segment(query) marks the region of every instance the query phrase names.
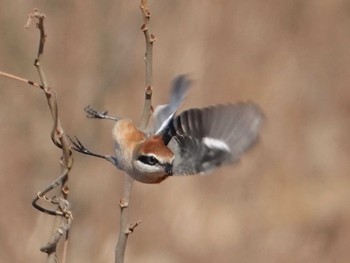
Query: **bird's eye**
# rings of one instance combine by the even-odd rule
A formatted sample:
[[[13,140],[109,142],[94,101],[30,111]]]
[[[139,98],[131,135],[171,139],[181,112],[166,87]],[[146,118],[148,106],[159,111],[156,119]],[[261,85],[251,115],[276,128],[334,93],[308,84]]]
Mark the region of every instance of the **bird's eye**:
[[[156,159],[154,156],[142,155],[140,155],[138,158],[138,160],[146,164],[150,165],[154,165],[158,163],[157,157]]]
[[[153,156],[148,156],[148,163],[151,165],[155,165],[157,163],[157,159]]]

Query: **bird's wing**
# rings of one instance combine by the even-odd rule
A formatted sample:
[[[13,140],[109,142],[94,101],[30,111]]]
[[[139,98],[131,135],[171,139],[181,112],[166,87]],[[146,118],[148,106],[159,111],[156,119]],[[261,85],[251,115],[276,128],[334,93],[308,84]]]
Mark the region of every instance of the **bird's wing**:
[[[222,164],[236,162],[246,150],[250,148],[257,140],[259,131],[264,118],[262,112],[258,106],[252,103],[238,103],[236,104],[218,105],[200,109],[190,109],[182,113],[174,119],[168,126],[163,136],[164,140],[173,152],[175,156],[173,164],[173,174],[194,174],[208,171]]]
[[[169,104],[157,106],[154,112],[154,117],[155,121],[154,128],[154,134],[157,135],[161,134],[167,126],[172,119],[174,115],[184,100],[190,86],[191,82],[186,75],[179,75],[173,80]]]
[[[179,135],[172,138],[168,145],[168,146],[173,152],[175,157],[173,163],[172,173],[175,175],[188,175],[200,173],[209,171],[226,162],[230,157],[230,152],[226,148],[222,148],[210,147],[204,143],[201,140],[186,136]]]

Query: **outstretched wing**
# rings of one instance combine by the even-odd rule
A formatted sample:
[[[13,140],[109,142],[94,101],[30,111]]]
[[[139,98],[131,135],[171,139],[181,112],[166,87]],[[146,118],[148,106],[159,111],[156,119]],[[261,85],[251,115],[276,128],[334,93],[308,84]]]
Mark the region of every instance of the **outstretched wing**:
[[[173,152],[175,156],[173,163],[173,169],[172,171],[174,175],[189,175],[209,171],[226,162],[230,157],[230,153],[227,148],[210,147],[201,140],[197,139],[187,136],[183,136],[179,135],[172,138],[168,145],[168,146]]]
[[[162,133],[172,119],[174,115],[177,110],[181,105],[187,93],[190,86],[190,81],[186,75],[180,75],[174,79],[172,85],[172,89],[170,95],[170,100],[168,104],[157,106],[154,112],[155,123],[154,126],[154,134],[157,135]]]
[[[190,109],[182,113],[171,121],[163,135],[164,140],[175,155],[173,166],[173,174],[194,174],[208,171],[222,164],[236,162],[246,150],[250,148],[257,140],[259,131],[264,117],[262,112],[258,106],[252,103],[239,103],[235,104],[219,105],[200,109]]]

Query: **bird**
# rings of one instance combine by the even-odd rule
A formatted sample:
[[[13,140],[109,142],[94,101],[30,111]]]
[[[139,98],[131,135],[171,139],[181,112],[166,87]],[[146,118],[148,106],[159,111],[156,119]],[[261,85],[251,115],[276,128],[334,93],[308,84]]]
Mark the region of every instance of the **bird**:
[[[259,106],[252,102],[240,102],[214,105],[202,108],[190,108],[176,115],[176,113],[184,101],[192,82],[187,75],[179,75],[173,80],[169,102],[164,105],[157,106],[153,113],[154,125],[147,131],[140,130],[129,118],[109,117],[106,111],[100,113],[89,106],[85,108],[89,118],[108,119],[115,121],[112,131],[112,136],[114,140],[116,156],[96,154],[85,148],[78,138],[72,139],[73,149],[82,153],[106,159],[118,168],[124,171],[137,181],[148,184],[160,183],[169,177],[177,175],[185,175],[206,174],[223,165],[237,163],[243,154],[257,142],[262,125],[265,118],[263,112]]]

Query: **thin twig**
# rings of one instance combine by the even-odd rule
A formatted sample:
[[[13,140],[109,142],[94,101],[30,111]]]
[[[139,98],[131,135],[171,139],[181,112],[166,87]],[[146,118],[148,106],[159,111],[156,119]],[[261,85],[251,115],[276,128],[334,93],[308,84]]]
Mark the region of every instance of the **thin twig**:
[[[41,212],[56,216],[64,216],[64,212],[57,210],[54,211],[49,209],[43,208],[44,207],[38,205],[37,202],[41,199],[45,201],[47,201],[53,204],[58,204],[60,199],[56,197],[52,198],[47,198],[46,194],[62,184],[62,183],[66,176],[67,178],[68,170],[65,170],[61,175],[46,188],[43,191],[39,192],[32,202],[32,205]]]
[[[45,15],[41,14],[38,9],[34,9],[33,13],[28,15],[28,19],[26,24],[26,28],[29,28],[33,19],[37,19],[37,27],[40,33],[38,52],[34,64],[37,69],[41,83],[40,88],[42,88],[46,97],[54,123],[51,133],[51,139],[56,146],[62,149],[61,166],[62,174],[46,188],[37,195],[32,202],[33,206],[42,212],[56,216],[56,227],[53,232],[50,240],[47,245],[41,248],[42,251],[48,254],[48,262],[58,262],[56,251],[57,245],[60,239],[64,234],[66,238],[64,241],[62,261],[65,262],[67,253],[68,236],[68,232],[71,224],[72,216],[69,203],[67,199],[69,190],[67,183],[69,170],[71,169],[73,160],[71,156],[72,154],[70,147],[70,143],[61,125],[58,115],[58,110],[56,94],[49,86],[43,68],[41,64],[46,40],[47,36],[45,32],[44,21]],[[38,205],[37,202],[40,198],[58,207],[55,211],[44,208]],[[60,185],[60,194],[58,197],[48,198],[46,194]]]
[[[123,196],[119,203],[120,208],[121,212],[120,217],[120,222],[119,235],[118,242],[116,247],[115,256],[115,262],[118,263],[122,263],[124,262],[124,258],[127,241],[128,237],[130,233],[129,228],[129,206],[130,196],[133,185],[133,180],[134,179],[127,174],[125,174],[124,177],[123,192]]]
[[[35,87],[37,87],[41,89],[43,89],[43,86],[37,83],[35,83],[35,82],[21,77],[11,74],[1,71],[0,72],[0,76],[2,76],[16,80],[29,84]]]
[[[141,28],[145,36],[146,47],[145,58],[145,74],[146,72],[145,81],[146,86],[145,91],[145,98],[144,105],[139,127],[142,131],[146,129],[152,112],[152,69],[153,61],[152,63],[153,51],[153,43],[155,39],[154,35],[151,34],[149,24],[150,16],[151,18],[150,12],[147,6],[147,0],[141,0],[141,4],[140,6],[143,18],[143,24]],[[126,246],[129,234],[133,232],[135,228],[139,225],[141,221],[131,224],[129,220],[129,209],[130,197],[134,179],[127,174],[125,174],[124,179],[123,196],[119,203],[121,211],[120,220],[120,226],[118,242],[116,246],[115,253],[115,263],[123,263],[124,259]]]
[[[143,19],[143,24],[140,29],[143,31],[145,38],[146,50],[144,58],[145,62],[145,82],[146,86],[145,91],[145,99],[144,106],[139,128],[142,130],[146,129],[147,125],[148,125],[149,119],[152,113],[152,106],[151,101],[152,95],[153,61],[153,44],[156,39],[154,35],[151,32],[149,21],[150,21],[151,15],[147,5],[147,0],[141,0],[140,8],[142,13]]]
[[[152,85],[153,69],[153,44],[155,40],[155,36],[151,33],[149,21],[150,21],[151,15],[147,5],[147,0],[141,0],[140,8],[142,13],[143,19],[143,25],[141,26],[141,30],[143,31],[145,38],[146,45],[145,62],[145,71],[146,87],[151,87]]]

